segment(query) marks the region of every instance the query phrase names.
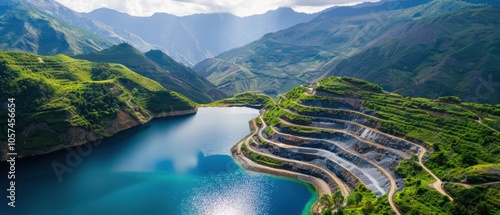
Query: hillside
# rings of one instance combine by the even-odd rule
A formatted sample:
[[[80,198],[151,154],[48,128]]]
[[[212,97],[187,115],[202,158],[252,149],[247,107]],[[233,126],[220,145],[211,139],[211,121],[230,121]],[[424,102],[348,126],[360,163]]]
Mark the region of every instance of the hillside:
[[[269,168],[292,171],[310,176],[299,178],[313,183],[321,195],[325,193],[312,210],[317,213],[340,209],[347,214],[498,214],[500,210],[499,198],[500,184],[499,166],[500,134],[500,106],[463,102],[457,97],[442,97],[437,100],[406,97],[393,93],[386,93],[380,86],[359,79],[343,77],[329,77],[320,81],[317,85],[296,87],[275,102],[268,103],[261,115],[252,123],[253,133],[236,145],[232,150],[234,156],[243,166],[254,170],[272,173]],[[339,195],[346,198],[339,201]]]
[[[224,99],[213,102],[205,105],[205,106],[224,107],[228,106],[233,107],[248,107],[262,109],[267,103],[272,101],[272,98],[266,95],[262,94],[258,94],[251,92],[246,92],[244,93],[238,94],[231,98]]]
[[[49,14],[60,21],[75,26],[105,39],[113,44],[117,44],[126,42],[132,45],[142,51],[148,51],[154,47],[138,36],[128,31],[110,26],[98,21],[89,19],[57,2],[54,0],[5,0],[12,2],[31,7]],[[109,45],[104,47],[105,48],[109,47]]]
[[[500,77],[497,72],[500,67],[500,33],[498,29],[500,25],[500,7],[488,7],[461,11],[450,15],[431,18],[404,25],[393,31],[400,32],[398,36],[389,39],[383,42],[378,42],[369,48],[330,68],[331,74],[336,75],[347,75],[372,81],[380,85],[385,89],[405,95],[420,96],[435,98],[445,95],[455,95],[470,101],[479,102],[500,103],[500,97],[493,91],[500,90]]]
[[[426,96],[459,95],[470,94],[471,86],[476,85],[482,80],[489,81],[489,75],[495,76],[490,68],[495,67],[498,55],[495,30],[498,26],[496,15],[499,8],[493,6],[475,5],[469,2],[454,0],[428,1],[421,0],[413,3],[408,1],[396,1],[349,10],[345,8],[335,8],[321,14],[314,20],[272,34],[268,34],[258,40],[247,45],[221,54],[214,58],[205,60],[194,67],[195,71],[203,75],[220,89],[230,93],[249,91],[258,91],[270,94],[283,93],[301,83],[307,83],[332,74],[350,75],[363,78],[381,84],[389,90],[397,90],[404,86],[411,88],[400,92],[404,95]],[[479,71],[476,79],[469,79],[457,74],[467,72],[461,70],[458,63],[449,69],[446,62],[452,54],[452,59],[474,59],[475,65],[467,65],[469,71]],[[435,81],[448,82],[448,78],[456,79],[451,82],[428,90],[411,90],[415,82],[423,83],[430,77],[435,77],[425,85],[431,85]],[[483,101],[476,95],[463,98],[469,101]],[[492,93],[487,102],[497,102]],[[444,65],[447,71],[435,72]],[[484,55],[476,52],[482,49],[487,51]],[[498,89],[495,83],[487,89]],[[482,46],[470,45],[471,40]],[[474,36],[462,38],[472,32]],[[386,52],[378,52],[381,47]],[[399,62],[396,66],[390,62]],[[391,80],[386,79],[388,73]],[[494,76],[492,82],[497,83]],[[395,50],[397,55],[392,55]],[[382,73],[386,76],[380,77]]]
[[[145,56],[152,60],[163,69],[170,72],[170,74],[199,89],[203,92],[209,95],[211,99],[215,100],[227,97],[223,92],[215,88],[213,84],[206,79],[202,77],[197,73],[190,68],[176,61],[169,56],[162,52],[158,50],[152,50],[145,53]]]
[[[196,112],[195,104],[183,96],[166,89],[156,82],[140,75],[119,64],[96,63],[82,60],[76,60],[64,55],[50,56],[44,56],[13,52],[0,52],[0,100],[6,102],[8,98],[14,98],[16,110],[15,126],[16,134],[16,152],[21,156],[41,154],[63,148],[98,140],[134,126],[145,123],[155,117],[187,114]],[[4,110],[1,114],[2,119],[6,119],[8,111]],[[2,148],[2,158],[6,153],[6,148]],[[7,130],[5,123],[1,128]],[[1,140],[6,140],[6,136],[2,136]]]
[[[95,52],[87,54],[74,56],[75,58],[89,60],[95,62],[103,62],[118,63],[122,64],[141,75],[153,79],[167,89],[175,91],[199,103],[207,103],[216,99],[226,98],[225,94],[218,90],[210,83],[193,71],[185,66],[174,61],[169,57],[163,53],[158,51],[151,51],[146,54],[141,53],[140,51],[129,45],[124,43],[99,52]]]
[[[9,0],[0,2],[0,33],[3,37],[0,37],[0,49],[5,50],[5,49],[22,51],[48,55],[63,53],[66,54],[74,54],[85,53],[102,49],[111,45],[112,43],[105,39],[82,29],[82,28],[72,25],[58,19],[47,12],[32,5]]]
[[[105,8],[101,8],[88,13],[84,13],[83,16],[133,33],[139,36],[150,44],[171,56],[176,60],[188,66],[192,66],[201,61],[207,58],[213,57],[225,51],[242,46],[260,38],[267,33],[273,32],[287,28],[299,23],[310,21],[317,14],[308,14],[296,12],[289,8],[280,8],[262,14],[245,17],[238,17],[234,15],[222,13],[208,14],[198,14],[180,17],[164,13],[157,13],[149,17],[136,17],[110,9]]]

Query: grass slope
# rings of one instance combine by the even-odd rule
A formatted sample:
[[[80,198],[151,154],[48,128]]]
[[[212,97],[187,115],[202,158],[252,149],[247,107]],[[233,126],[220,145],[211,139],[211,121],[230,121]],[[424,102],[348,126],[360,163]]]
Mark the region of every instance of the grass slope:
[[[253,92],[247,92],[239,94],[238,94],[234,97],[217,101],[208,104],[205,106],[243,106],[260,107],[264,107],[267,103],[272,101],[272,98],[266,95],[262,94],[257,94]]]
[[[446,95],[458,96],[468,101],[495,103],[500,103],[500,97],[494,91],[500,90],[498,70],[500,66],[500,34],[497,30],[500,24],[500,7],[487,7],[461,11],[447,16],[441,16],[425,19],[403,26],[395,31],[404,32],[395,37],[374,46],[336,65],[331,69],[331,73],[337,75],[346,75],[369,80],[380,85],[389,91],[395,91],[403,95],[422,96],[433,98]]]
[[[227,97],[223,92],[219,90],[210,82],[206,79],[201,76],[190,68],[176,61],[169,56],[159,50],[152,50],[145,53],[145,56],[152,60],[156,63],[163,69],[168,71],[174,76],[186,82],[208,94],[212,98],[215,100],[222,99]]]
[[[6,102],[11,97],[16,99],[16,110],[17,152],[22,155],[35,154],[56,147],[72,144],[64,136],[70,128],[81,128],[104,137],[113,134],[109,127],[121,112],[130,115],[130,119],[140,124],[148,121],[153,117],[163,112],[194,109],[195,103],[175,92],[167,90],[155,81],[144,77],[119,64],[97,63],[81,60],[76,60],[64,55],[50,56],[43,56],[13,52],[0,52],[0,101]],[[2,118],[6,118],[7,111],[1,111]]]
[[[124,65],[141,75],[153,79],[167,89],[175,91],[199,103],[207,103],[213,101],[213,98],[208,93],[212,93],[215,98],[219,98],[222,94],[218,92],[215,88],[206,84],[199,86],[195,83],[191,83],[192,79],[189,74],[185,74],[185,72],[190,72],[186,68],[179,64],[166,63],[164,57],[155,55],[154,52],[149,54],[154,60],[149,58],[138,50],[128,44],[123,43],[123,44],[113,46],[110,48],[99,52],[95,52],[88,54],[74,56],[75,58],[88,60],[96,62],[102,62],[119,63]],[[156,63],[155,60],[161,63],[160,64]],[[164,68],[170,68],[168,70]]]

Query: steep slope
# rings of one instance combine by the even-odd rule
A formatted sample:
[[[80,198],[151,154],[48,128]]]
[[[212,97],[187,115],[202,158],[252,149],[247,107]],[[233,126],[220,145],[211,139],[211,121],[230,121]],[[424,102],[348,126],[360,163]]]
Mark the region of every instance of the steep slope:
[[[227,97],[223,92],[219,90],[210,82],[206,79],[202,77],[197,73],[190,68],[176,61],[169,56],[159,50],[152,50],[145,53],[145,56],[152,60],[157,64],[163,69],[168,71],[174,76],[186,82],[208,94],[212,99],[217,100]]]
[[[0,49],[6,49],[23,51],[49,55],[61,53],[72,54],[84,53],[93,51],[100,50],[111,45],[111,42],[101,37],[95,35],[76,26],[71,25],[58,19],[33,5],[25,3],[20,3],[16,1],[2,1],[0,4],[0,33],[3,37],[0,37]]]
[[[298,23],[306,22],[312,19],[316,15],[298,13],[289,8],[282,8],[259,15],[255,15],[246,17],[239,17],[229,14],[198,14],[181,17],[163,13],[157,13],[150,17],[135,17],[109,9],[102,8],[83,15],[94,20],[97,20],[111,26],[121,28],[136,34],[159,49],[188,66],[192,66],[198,62],[223,52],[246,44],[259,38],[267,33],[276,31],[290,27]]]
[[[225,96],[224,94],[218,91],[214,86],[207,83],[200,77],[194,74],[191,70],[180,64],[176,64],[171,61],[161,54],[155,51],[148,53],[152,60],[138,50],[128,44],[124,43],[99,52],[95,52],[87,54],[73,56],[78,59],[84,59],[96,62],[102,62],[119,63],[124,65],[141,75],[153,79],[167,89],[175,91],[199,103],[207,103]]]
[[[60,149],[95,141],[140,124],[147,122],[155,117],[187,114],[196,112],[195,104],[190,100],[175,92],[166,89],[156,82],[140,75],[119,64],[96,63],[87,61],[73,59],[64,55],[50,56],[44,56],[13,52],[0,52],[0,99],[5,102],[14,97],[15,114],[16,148],[16,152],[21,156],[41,154]],[[2,119],[6,119],[8,113],[6,104],[0,113]],[[7,144],[2,142],[2,159],[7,154]],[[1,140],[6,140],[6,133],[2,132]],[[2,129],[7,131],[7,124],[3,124]]]
[[[323,181],[329,188],[332,194],[347,197],[344,205],[342,201],[336,206],[326,204],[323,196],[318,202],[318,209],[342,210],[348,214],[498,214],[500,207],[497,200],[499,190],[499,166],[500,134],[497,130],[500,125],[500,106],[462,102],[458,97],[442,97],[437,100],[406,97],[385,91],[378,85],[358,79],[346,77],[330,77],[322,80],[316,85],[296,87],[274,102],[269,102],[256,120],[254,133],[238,143],[232,150],[234,156],[245,167],[256,167],[244,161],[249,159],[261,166],[278,170],[265,172],[280,175],[280,171],[286,170],[308,175],[301,180],[312,181],[311,177]],[[363,196],[354,200],[361,191]]]
[[[325,11],[318,15],[314,20],[328,19],[336,17],[357,16],[371,14],[378,12],[387,11],[401,10],[402,9],[409,8],[427,3],[428,3],[432,0],[406,0],[401,1],[395,0],[383,0],[385,1],[374,2],[376,3],[366,2],[367,3],[352,6],[336,7]]]
[[[400,34],[386,41],[376,43],[366,50],[330,68],[331,74],[336,75],[347,75],[362,78],[376,83],[390,91],[395,91],[404,95],[423,96],[434,98],[445,95],[452,95],[459,96],[469,101],[496,103],[500,103],[500,97],[494,92],[500,90],[500,33],[498,29],[500,25],[500,7],[488,7],[461,11],[448,16],[442,16],[410,23],[394,30]]]
[[[334,74],[335,65],[365,50],[393,39],[398,39],[400,34],[406,34],[410,37],[409,31],[422,23],[426,23],[440,26],[439,22],[447,22],[447,17],[458,12],[463,15],[460,26],[453,26],[455,31],[462,31],[462,35],[476,27],[480,29],[491,29],[498,28],[495,22],[487,23],[478,23],[481,18],[473,19],[466,19],[467,11],[473,11],[475,7],[484,7],[484,4],[478,5],[463,1],[455,0],[448,0],[432,1],[422,0],[420,1],[398,1],[363,7],[358,10],[352,8],[352,13],[340,13],[347,10],[342,8],[329,10],[311,22],[302,24],[271,34],[266,35],[260,39],[245,46],[223,53],[212,59],[207,59],[194,67],[195,71],[203,75],[220,89],[230,93],[236,93],[245,91],[276,92],[281,93],[292,88],[288,83],[306,83],[328,75]],[[463,49],[464,58],[472,59],[477,57],[474,53],[465,51],[466,45],[460,41],[446,47],[453,52],[459,52]],[[435,34],[426,34],[433,41],[443,41],[449,38],[461,40],[451,34],[446,35],[442,31]],[[363,69],[355,72],[366,74],[370,74],[369,64],[359,60],[354,62],[361,65],[344,63],[357,68],[366,65]],[[477,44],[489,44],[494,45],[490,41],[493,37],[484,35],[477,38]],[[394,60],[381,55],[368,59],[377,63]],[[492,62],[497,57],[493,47],[489,54],[484,56],[493,60],[479,60],[479,62]],[[426,56],[426,52],[421,47],[417,50],[413,50],[412,54],[418,53],[419,57]],[[491,68],[492,65],[479,64],[474,67],[482,69]],[[407,85],[413,85],[411,77],[402,82]],[[434,55],[438,62],[445,60],[444,56]],[[428,91],[413,95],[426,96],[431,96]],[[468,89],[458,87],[463,92],[454,95],[464,95]],[[400,51],[407,59],[414,56]],[[351,70],[347,69],[341,74],[348,75]],[[488,14],[487,10],[480,10],[476,13],[483,13]],[[432,96],[444,94],[433,92]],[[488,74],[482,78],[488,80]],[[464,98],[468,100],[474,100],[474,98]],[[387,90],[394,90],[390,86]],[[408,96],[408,92],[401,92]],[[426,50],[434,47],[425,47]],[[363,77],[370,78],[376,75]],[[415,57],[414,61],[420,60]],[[416,2],[421,2],[415,6]],[[411,71],[417,73],[421,71]]]
[[[9,0],[7,1],[21,2],[21,4],[28,4],[33,6],[50,14],[58,19],[79,27],[102,37],[116,44],[125,42],[130,44],[142,51],[148,51],[154,47],[138,36],[128,31],[110,26],[94,20],[89,19],[74,11],[64,6],[53,0]]]

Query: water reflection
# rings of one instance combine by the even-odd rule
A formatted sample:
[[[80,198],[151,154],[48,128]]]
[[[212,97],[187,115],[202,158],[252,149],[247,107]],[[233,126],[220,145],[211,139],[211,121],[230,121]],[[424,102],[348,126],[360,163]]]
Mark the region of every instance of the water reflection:
[[[248,121],[259,113],[255,110],[246,108],[203,108],[194,116],[156,120],[144,126],[132,129],[104,141],[71,172],[64,176],[64,181],[59,182],[51,167],[53,161],[64,163],[67,154],[64,150],[48,155],[23,160],[18,163],[19,178],[16,182],[19,200],[15,211],[8,210],[3,203],[0,207],[0,214],[44,214],[57,215],[120,214],[124,215],[145,214],[299,214],[312,195],[307,187],[297,182],[244,171],[236,165],[230,156],[229,149],[236,142],[248,134]]]

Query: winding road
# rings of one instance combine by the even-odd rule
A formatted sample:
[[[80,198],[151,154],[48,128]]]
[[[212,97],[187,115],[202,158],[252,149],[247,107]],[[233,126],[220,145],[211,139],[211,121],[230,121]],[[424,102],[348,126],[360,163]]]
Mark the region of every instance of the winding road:
[[[424,165],[423,159],[428,151],[427,150],[426,148],[418,144],[412,142],[408,140],[388,134],[384,133],[385,135],[393,137],[393,138],[405,141],[419,148],[418,160],[418,164],[423,167],[423,169],[433,177],[435,181],[432,185],[433,188],[443,195],[447,196],[453,202],[453,198],[443,189],[443,184],[442,180],[438,177]],[[379,120],[384,120],[377,117],[364,114],[356,111],[332,108],[321,108],[323,109],[339,111],[353,112],[359,114],[366,116],[370,116],[371,118]],[[294,101],[292,101],[296,104],[300,106],[311,108],[316,108],[316,107],[299,104]],[[368,129],[375,131],[375,129],[366,126],[360,125]],[[329,129],[333,131],[341,132],[343,132],[335,129]],[[318,129],[317,127],[308,127]],[[330,119],[332,118],[327,118]],[[301,125],[296,125],[299,126]]]

